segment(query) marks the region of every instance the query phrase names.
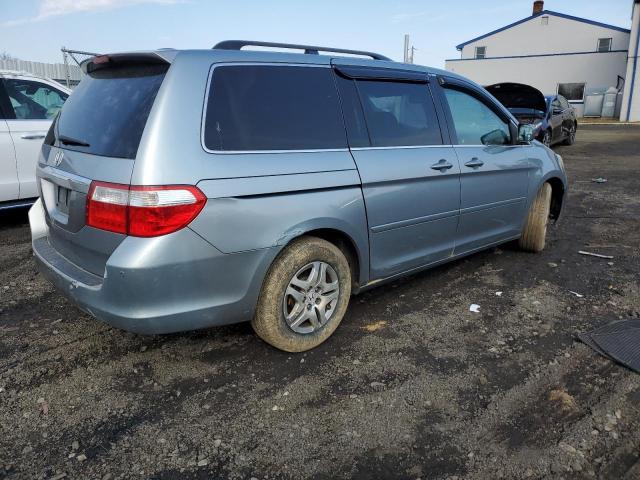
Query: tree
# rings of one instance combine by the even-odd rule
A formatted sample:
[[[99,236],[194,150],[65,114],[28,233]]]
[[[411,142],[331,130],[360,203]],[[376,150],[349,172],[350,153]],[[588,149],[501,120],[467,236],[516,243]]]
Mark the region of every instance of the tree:
[[[1,53],[0,51],[0,60],[18,60],[7,52],[6,51],[2,51]]]

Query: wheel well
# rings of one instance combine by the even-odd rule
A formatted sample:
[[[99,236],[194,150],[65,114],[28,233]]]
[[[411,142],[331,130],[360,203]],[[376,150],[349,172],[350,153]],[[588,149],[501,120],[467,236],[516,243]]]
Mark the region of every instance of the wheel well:
[[[352,283],[353,287],[357,287],[359,285],[360,275],[360,263],[358,253],[353,240],[343,232],[338,230],[325,228],[308,231],[303,235],[314,236],[323,239],[333,244],[339,248],[346,257],[350,267],[352,276]]]
[[[557,220],[560,214],[562,208],[562,204],[564,193],[564,186],[561,180],[558,177],[548,178],[547,183],[551,184],[552,190],[552,194],[550,210],[550,217],[555,220]]]

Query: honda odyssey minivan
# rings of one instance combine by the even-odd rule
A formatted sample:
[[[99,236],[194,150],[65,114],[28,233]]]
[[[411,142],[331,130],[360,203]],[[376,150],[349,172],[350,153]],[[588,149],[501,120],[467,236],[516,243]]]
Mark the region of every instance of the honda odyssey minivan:
[[[92,57],[82,65],[86,75],[64,106],[45,139],[37,169],[40,198],[30,212],[34,254],[41,272],[81,309],[118,328],[146,334],[166,333],[250,321],[262,340],[289,352],[309,350],[326,340],[342,322],[351,296],[374,286],[515,239],[525,251],[543,250],[548,220],[558,218],[567,184],[561,157],[533,139],[530,125],[519,125],[513,115],[481,87],[451,72],[394,62],[376,53],[262,42],[225,41],[208,50],[133,52]],[[289,48],[293,53],[242,49],[250,46]]]

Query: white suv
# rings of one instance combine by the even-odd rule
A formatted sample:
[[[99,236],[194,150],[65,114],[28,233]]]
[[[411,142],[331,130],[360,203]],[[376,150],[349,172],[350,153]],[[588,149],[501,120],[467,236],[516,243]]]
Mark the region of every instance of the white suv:
[[[53,119],[71,92],[64,86],[52,80],[27,73],[0,70],[0,210],[33,203],[38,194],[35,175],[37,159],[44,139]]]

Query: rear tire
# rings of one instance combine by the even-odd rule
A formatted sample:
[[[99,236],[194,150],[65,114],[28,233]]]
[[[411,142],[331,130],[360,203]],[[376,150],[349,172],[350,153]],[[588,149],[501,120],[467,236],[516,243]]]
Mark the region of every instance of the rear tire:
[[[309,350],[321,344],[336,330],[345,314],[351,294],[351,270],[348,262],[341,250],[333,244],[319,238],[307,236],[295,240],[280,253],[266,275],[258,301],[255,317],[252,321],[253,329],[264,341],[281,350],[289,352],[301,352]]]
[[[552,191],[552,186],[548,183],[544,183],[538,192],[530,208],[525,226],[519,241],[519,245],[522,250],[533,252],[539,252],[544,249],[546,240],[546,233],[550,210]]]

